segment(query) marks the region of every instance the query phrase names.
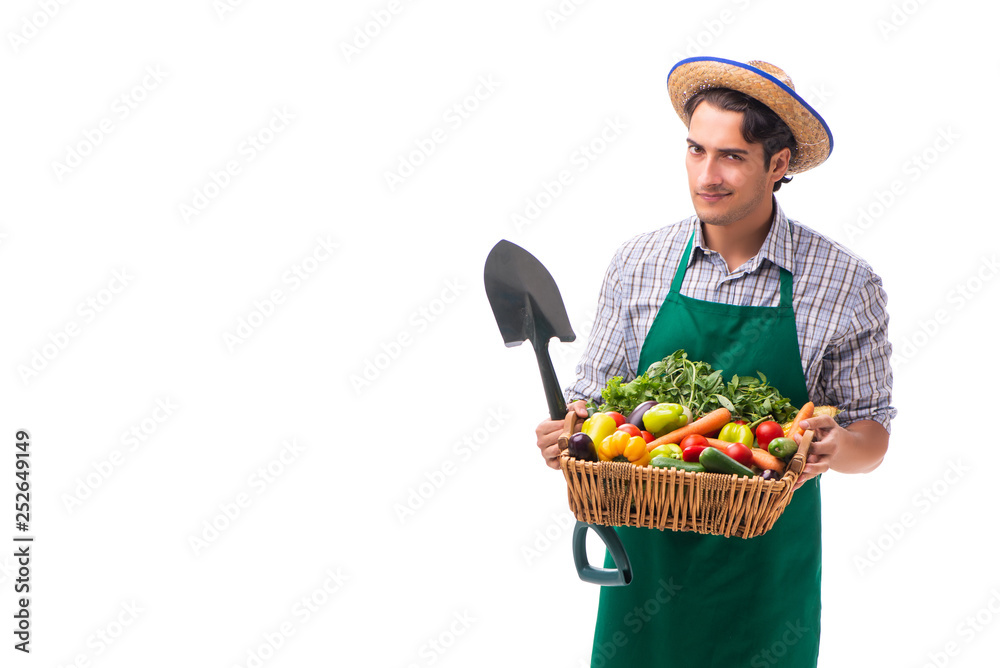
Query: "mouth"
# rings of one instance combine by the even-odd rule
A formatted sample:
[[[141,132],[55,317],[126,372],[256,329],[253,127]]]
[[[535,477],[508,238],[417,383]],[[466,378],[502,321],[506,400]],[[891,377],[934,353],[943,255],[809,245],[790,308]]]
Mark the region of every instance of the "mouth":
[[[698,192],[697,196],[704,201],[710,203],[717,202],[730,195],[732,193],[720,193]]]

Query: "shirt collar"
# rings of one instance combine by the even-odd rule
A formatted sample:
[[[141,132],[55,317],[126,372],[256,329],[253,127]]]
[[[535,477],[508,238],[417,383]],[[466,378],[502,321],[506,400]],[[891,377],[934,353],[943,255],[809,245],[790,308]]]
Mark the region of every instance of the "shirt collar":
[[[772,194],[772,200],[774,208],[774,216],[771,228],[758,254],[750,260],[749,271],[756,271],[761,263],[765,259],[780,267],[785,269],[794,275],[795,269],[794,254],[789,221],[777,201]],[[694,230],[694,248],[700,249],[704,254],[710,251],[705,247],[702,233],[701,222],[695,214],[691,219]],[[688,266],[695,257],[693,252],[688,262]]]

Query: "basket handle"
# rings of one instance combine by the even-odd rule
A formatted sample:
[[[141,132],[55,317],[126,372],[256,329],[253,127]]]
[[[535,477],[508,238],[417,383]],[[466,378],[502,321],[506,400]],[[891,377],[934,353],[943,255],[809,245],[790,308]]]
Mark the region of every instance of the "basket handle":
[[[787,481],[793,486],[802,472],[805,466],[808,453],[814,434],[812,430],[806,430],[800,440],[799,446],[797,451],[790,462],[783,477],[791,479]]]
[[[564,421],[564,428],[558,439],[558,444],[561,451],[565,451],[568,447],[568,442],[570,438],[576,431],[576,424],[578,420],[578,417],[575,410],[569,410]]]

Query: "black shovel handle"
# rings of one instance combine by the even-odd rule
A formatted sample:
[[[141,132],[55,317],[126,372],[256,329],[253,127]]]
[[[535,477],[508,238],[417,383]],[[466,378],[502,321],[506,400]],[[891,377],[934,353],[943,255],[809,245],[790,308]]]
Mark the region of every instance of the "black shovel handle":
[[[532,341],[541,377],[551,419],[556,420],[564,419],[567,412],[565,400],[559,387],[554,368],[548,350],[548,340],[542,341]]]
[[[632,577],[631,563],[626,551],[617,534],[611,527],[587,523],[578,520],[573,531],[573,552],[574,562],[580,579],[586,582],[603,586],[625,586],[631,583]],[[596,568],[589,563],[586,548],[586,534],[588,528],[594,530],[606,546],[615,564],[616,569]],[[578,417],[574,411],[565,413],[564,430],[559,439],[560,449],[566,449],[569,437],[574,433]]]

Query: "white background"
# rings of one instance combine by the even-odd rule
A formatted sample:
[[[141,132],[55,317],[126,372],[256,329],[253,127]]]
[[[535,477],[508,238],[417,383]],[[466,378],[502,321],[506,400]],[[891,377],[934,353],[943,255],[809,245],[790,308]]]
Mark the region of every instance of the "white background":
[[[562,475],[542,465],[532,432],[546,408],[531,349],[504,347],[483,290],[482,265],[493,243],[507,237],[541,258],[560,286],[579,341],[551,346],[560,380],[567,386],[593,317],[601,276],[616,246],[631,236],[691,215],[683,170],[683,126],[670,107],[664,83],[672,63],[690,54],[766,60],[782,66],[834,130],[832,159],[779,192],[786,213],[860,253],[884,279],[897,353],[894,401],[899,410],[887,459],[874,474],[824,478],[824,606],[821,666],[986,666],[1000,652],[1000,595],[992,517],[995,459],[988,444],[995,401],[996,208],[995,203],[996,8],[973,2],[781,3],[775,0],[692,3],[547,3],[402,2],[68,2],[15,0],[4,4],[0,75],[3,122],[0,236],[1,371],[0,601],[3,665],[86,666],[587,666],[599,590],[578,580],[572,565],[569,514]],[[14,435],[19,428],[31,433],[31,655],[14,651]],[[563,169],[573,181],[524,226],[513,222]],[[623,129],[582,169],[579,152],[611,121]],[[385,176],[412,159],[421,164],[391,188]],[[748,609],[732,610],[731,624],[754,623]]]

